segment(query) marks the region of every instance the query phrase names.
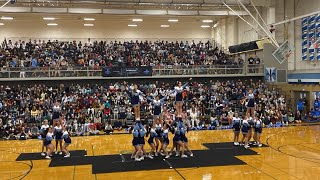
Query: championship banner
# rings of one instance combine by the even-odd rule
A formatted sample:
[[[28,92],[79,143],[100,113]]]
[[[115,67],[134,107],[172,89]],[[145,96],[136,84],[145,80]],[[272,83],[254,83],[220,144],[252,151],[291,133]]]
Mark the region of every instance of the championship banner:
[[[150,66],[143,66],[139,67],[103,67],[102,70],[102,76],[105,77],[121,77],[138,76],[152,76],[152,67]]]

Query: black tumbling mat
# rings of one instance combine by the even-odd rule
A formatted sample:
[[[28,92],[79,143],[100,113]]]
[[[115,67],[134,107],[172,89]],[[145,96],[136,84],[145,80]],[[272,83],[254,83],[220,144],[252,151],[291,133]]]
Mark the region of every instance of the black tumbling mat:
[[[96,157],[90,156],[72,156],[71,154],[71,157],[65,158],[53,158],[48,166],[51,167],[68,166],[86,165],[88,165],[92,164],[93,160]]]
[[[94,156],[86,156],[86,151],[82,150],[75,151],[71,151],[71,157],[65,158],[61,155],[54,155],[51,160],[49,167],[71,166],[84,165],[92,165],[92,174],[120,172],[138,171],[157,170],[164,169],[189,168],[206,167],[217,166],[242,165],[247,164],[236,157],[238,156],[247,155],[258,155],[258,153],[252,150],[257,146],[252,146],[252,148],[246,149],[242,146],[234,146],[232,142],[227,142],[225,143],[212,143],[202,144],[209,149],[203,150],[193,150],[194,157],[181,158],[173,156],[164,160],[163,156],[154,157],[154,159],[145,158],[145,161],[137,162],[130,158],[131,154],[122,154]],[[17,161],[32,160],[42,160],[45,158],[39,154],[41,153],[21,153],[17,159]],[[263,145],[263,148],[269,146]]]
[[[37,153],[21,153],[17,159],[15,160],[18,161],[35,160],[43,160],[45,159],[43,155],[42,157],[40,152],[35,152]],[[84,157],[86,155],[86,151],[84,150],[77,150],[73,151],[70,151],[71,156],[74,157]],[[58,158],[64,158],[63,156],[65,155],[54,154],[53,152],[52,160]]]
[[[105,173],[120,172],[135,171],[146,170],[169,169],[170,167],[160,156],[153,159],[145,158],[145,160],[140,162],[136,162],[136,161],[130,159],[131,155],[125,154],[124,156],[125,160],[123,163],[123,158],[119,155],[113,155],[105,156],[94,158],[94,160],[92,166],[92,173],[94,174]]]

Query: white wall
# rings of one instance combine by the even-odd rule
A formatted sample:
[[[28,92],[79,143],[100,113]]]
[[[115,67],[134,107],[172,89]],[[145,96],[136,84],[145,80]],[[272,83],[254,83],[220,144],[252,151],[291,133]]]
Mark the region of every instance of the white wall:
[[[189,40],[193,39],[200,40],[206,40],[211,38],[211,28],[201,28],[201,22],[182,20],[177,23],[160,22],[158,19],[152,20],[152,18],[146,19],[142,22],[136,23],[139,27],[129,27],[127,26],[130,21],[104,20],[93,22],[96,26],[92,27],[83,27],[84,21],[80,19],[80,20],[69,18],[65,20],[54,21],[60,25],[56,26],[47,26],[45,21],[42,20],[42,16],[32,16],[32,18],[25,19],[17,17],[12,21],[0,21],[5,23],[5,26],[0,26],[0,42],[4,37],[11,38],[16,37],[18,38],[25,37],[24,39],[30,38],[45,39],[49,38],[56,39],[78,39],[76,38],[84,39],[91,38],[106,39],[104,38],[113,39],[125,39],[129,40],[140,39],[157,40],[157,39],[180,40]],[[160,24],[170,24],[170,28],[160,28]]]

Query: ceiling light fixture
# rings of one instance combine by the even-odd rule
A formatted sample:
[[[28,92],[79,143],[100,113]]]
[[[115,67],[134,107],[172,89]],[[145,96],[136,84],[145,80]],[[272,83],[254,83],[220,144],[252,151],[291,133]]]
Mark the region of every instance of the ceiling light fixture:
[[[132,19],[133,22],[142,22],[144,20],[142,19]]]
[[[209,28],[211,26],[207,25],[202,25],[201,28]]]
[[[84,26],[89,27],[91,27],[95,25],[93,24],[84,24]]]
[[[167,21],[172,22],[178,22],[180,20],[176,19],[170,19]]]
[[[96,19],[92,18],[84,18],[85,21],[94,21]]]
[[[128,24],[129,27],[137,27],[137,25],[135,24]]]
[[[166,28],[170,27],[170,25],[162,25],[159,27]]]
[[[1,17],[2,20],[13,20],[13,17]]]
[[[49,23],[46,25],[51,26],[57,26],[59,24],[55,23]]]
[[[6,25],[4,23],[0,23],[0,26]]]
[[[214,21],[212,20],[202,20],[203,23],[212,23]]]
[[[44,17],[43,20],[55,20],[57,18],[51,17]]]

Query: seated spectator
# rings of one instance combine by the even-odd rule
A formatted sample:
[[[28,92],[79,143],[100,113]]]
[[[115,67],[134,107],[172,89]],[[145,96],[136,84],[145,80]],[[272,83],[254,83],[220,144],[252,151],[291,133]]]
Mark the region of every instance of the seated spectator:
[[[122,123],[119,119],[115,122],[114,123],[113,129],[119,131],[123,130],[122,129]]]
[[[297,123],[301,123],[302,121],[302,116],[300,110],[297,110],[295,114],[295,122]]]
[[[36,139],[40,132],[39,133],[39,129],[36,125],[35,123],[32,128],[30,130],[30,136],[32,139]]]
[[[108,134],[112,134],[113,133],[113,129],[111,123],[109,122],[107,122],[105,126],[105,133]]]
[[[100,131],[96,129],[98,128],[92,123],[88,126],[89,131],[89,135],[95,135],[99,134]]]

